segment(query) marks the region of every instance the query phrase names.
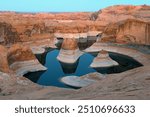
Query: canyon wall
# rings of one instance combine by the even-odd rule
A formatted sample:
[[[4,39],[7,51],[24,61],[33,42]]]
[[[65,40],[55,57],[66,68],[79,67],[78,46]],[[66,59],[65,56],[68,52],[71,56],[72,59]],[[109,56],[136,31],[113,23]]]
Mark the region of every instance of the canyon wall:
[[[20,39],[18,33],[15,28],[13,28],[11,24],[6,23],[2,22],[0,22],[0,44],[13,44],[20,41]]]
[[[36,58],[32,52],[29,47],[20,45],[21,44],[15,44],[8,50],[7,57],[7,58],[9,65],[13,64],[13,63],[22,61],[35,60]]]
[[[118,22],[121,21],[128,19],[135,19],[147,21],[150,21],[150,6],[144,5],[139,6],[125,5],[114,5],[116,6],[111,6],[103,9],[97,12],[97,16],[96,20],[99,21],[107,22],[112,23]]]
[[[150,45],[150,23],[145,22],[136,20],[126,20],[123,24],[119,25],[119,26],[117,30],[116,39],[117,42],[128,43],[139,44]]]
[[[9,72],[9,67],[7,59],[7,48],[1,45],[0,46],[0,72],[5,72],[5,73]]]
[[[87,33],[90,31],[97,31],[104,32],[103,35],[103,40],[105,41],[116,42],[133,42],[136,33],[139,33],[136,37],[136,41],[134,41],[138,44],[149,44],[149,25],[145,25],[141,23],[137,23],[135,24],[138,26],[133,26],[135,23],[133,25],[131,22],[132,28],[125,28],[126,26],[131,24],[125,24],[119,23],[129,19],[135,20],[134,19],[145,22],[145,23],[150,22],[150,6],[144,5],[139,6],[123,5],[117,5],[115,6],[108,7],[93,13],[92,12],[88,12],[66,13],[27,13],[5,12],[0,12],[0,43],[5,45],[12,44],[22,41],[23,42],[31,42],[36,43],[38,39],[39,40],[53,40],[55,37],[55,33],[77,34],[78,33]],[[124,33],[129,36],[122,36],[121,38],[123,26],[126,30]],[[141,26],[138,30],[140,31],[134,30],[133,29],[137,27]],[[147,36],[145,38],[141,35]],[[144,32],[145,31],[147,31],[147,33],[145,32],[145,35]],[[130,32],[130,34],[127,33]],[[131,41],[126,41],[129,40]]]

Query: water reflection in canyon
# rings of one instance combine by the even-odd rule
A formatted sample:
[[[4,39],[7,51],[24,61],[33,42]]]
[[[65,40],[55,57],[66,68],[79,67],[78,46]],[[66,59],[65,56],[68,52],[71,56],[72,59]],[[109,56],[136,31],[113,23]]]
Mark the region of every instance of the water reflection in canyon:
[[[49,69],[47,71],[28,73],[24,76],[28,78],[32,81],[41,85],[48,86],[55,86],[59,87],[70,88],[70,87],[60,82],[60,78],[66,76],[72,75],[81,76],[89,73],[96,72],[96,71],[101,73],[104,74],[118,73],[131,69],[141,66],[142,65],[133,59],[127,56],[115,53],[109,53],[111,58],[119,63],[119,66],[112,67],[108,68],[97,68],[95,69],[90,67],[90,65],[97,53],[87,53],[83,54],[75,64],[68,64],[60,62],[56,59],[57,56],[59,52],[59,50],[55,49],[56,50],[50,49],[49,52],[39,55],[37,55],[37,57],[42,64]]]

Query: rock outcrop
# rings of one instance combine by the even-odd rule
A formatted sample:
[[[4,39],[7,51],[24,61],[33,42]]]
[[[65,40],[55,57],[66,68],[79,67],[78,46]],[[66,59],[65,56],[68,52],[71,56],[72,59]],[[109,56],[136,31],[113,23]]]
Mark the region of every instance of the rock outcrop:
[[[0,44],[4,44],[5,45],[9,44],[13,44],[20,41],[20,37],[19,37],[18,33],[14,27],[11,26],[13,25],[4,22],[0,22]]]
[[[106,42],[125,44],[131,44],[146,45],[150,45],[150,22],[146,22],[138,20],[132,19],[127,19],[127,20],[115,23],[114,23],[107,25],[107,26],[104,31],[101,37],[98,41],[101,42],[103,42],[108,43]]]
[[[9,71],[9,66],[7,58],[7,48],[1,45],[0,46],[0,72],[3,72],[8,73]]]
[[[76,76],[67,76],[62,78],[61,77],[61,82],[62,82],[67,85],[78,88],[84,87],[89,85],[97,81],[90,79],[80,79],[80,77]]]
[[[139,51],[136,49],[129,48],[122,45],[118,46],[114,44],[105,43],[97,42],[95,43],[90,47],[83,51],[88,52],[97,52],[103,50],[105,50],[111,52],[117,53],[131,57],[143,65],[147,65],[150,59],[149,55],[145,54],[144,53]]]
[[[67,38],[65,39],[64,39],[61,49],[58,56],[57,57],[58,60],[65,63],[75,63],[82,54],[82,53],[79,49],[78,47],[77,40],[72,38],[72,39]]]
[[[125,21],[121,24],[119,26],[117,30],[116,37],[116,41],[119,42],[123,43],[127,43],[130,44],[128,43],[137,44],[150,45],[150,22],[145,22],[137,20],[127,20]]]
[[[23,46],[19,44],[16,44],[12,46],[8,51],[7,58],[8,56],[8,61],[9,65],[14,64],[12,63],[23,61],[34,60],[35,58],[35,57],[32,52],[29,48],[30,47]]]
[[[150,6],[144,5],[141,6],[119,5],[106,8],[94,13],[57,13],[59,14],[51,13],[31,13],[0,12],[0,75],[0,99],[150,99],[150,71],[149,73],[150,65],[150,56],[133,49],[128,48],[120,44],[137,44],[150,45],[150,10]],[[98,32],[103,32],[102,36],[99,36],[97,42],[95,43],[89,48],[84,51],[89,52],[97,52],[103,50],[123,54],[132,57],[144,66],[117,74],[105,75],[105,78],[101,75],[97,73],[95,74],[88,74],[77,79],[71,77],[67,78],[67,82],[72,86],[85,87],[78,90],[68,89],[63,89],[55,87],[43,87],[33,83],[26,78],[21,77],[26,73],[43,70],[47,69],[40,64],[33,54],[38,53],[42,53],[45,51],[44,47],[55,47],[55,34],[65,34],[63,44],[57,59],[66,63],[75,63],[82,54],[82,53],[79,49],[76,38],[80,38],[78,42],[86,42],[88,37],[93,40],[92,36],[96,36]],[[11,45],[18,43],[19,45]],[[101,53],[97,58],[101,57]],[[105,52],[105,57],[108,56]],[[96,65],[99,65],[99,61]]]
[[[95,57],[93,61],[90,66],[90,67],[97,68],[110,67],[120,65],[118,63],[110,58],[108,52],[104,50],[102,50],[98,53],[97,57]]]
[[[67,85],[78,88],[85,87],[92,84],[97,82],[103,79],[104,77],[105,79],[105,76],[99,73],[95,72],[96,73],[91,73],[80,77],[76,76],[68,76],[61,78],[61,82],[62,82]]]
[[[128,19],[135,19],[147,21],[150,21],[150,6],[144,5],[139,6],[125,5],[114,5],[116,6],[112,6],[105,8],[98,12],[96,20],[105,22],[109,23],[113,23],[121,21]]]
[[[19,44],[16,44],[12,46],[6,53],[7,57],[6,55],[6,62],[7,62],[9,67],[12,71],[16,73],[17,76],[22,76],[26,73],[28,72],[39,71],[46,70],[46,68],[40,64],[32,52],[29,47],[23,46]]]

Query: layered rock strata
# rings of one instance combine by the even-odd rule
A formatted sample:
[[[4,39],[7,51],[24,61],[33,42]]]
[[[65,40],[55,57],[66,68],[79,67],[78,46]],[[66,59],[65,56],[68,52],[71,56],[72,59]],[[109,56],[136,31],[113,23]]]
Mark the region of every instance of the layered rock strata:
[[[65,63],[75,63],[78,59],[78,58],[84,53],[80,51],[78,47],[77,40],[73,38],[69,39],[71,38],[67,38],[65,39],[64,39],[61,49],[58,56],[57,57],[58,60]]]
[[[65,76],[67,77],[63,77],[61,80],[61,82],[62,82],[70,86],[79,88],[87,86],[95,82],[94,80],[90,79],[81,79],[77,76]]]
[[[13,44],[20,41],[20,39],[19,35],[17,31],[11,24],[4,22],[0,22],[0,44],[7,45]]]
[[[116,41],[118,42],[125,43],[140,44],[146,45],[150,45],[150,22],[145,22],[137,20],[127,20],[123,22],[123,23],[119,25],[116,36]]]
[[[99,73],[90,73],[92,74],[85,75],[81,77],[75,76],[68,76],[61,78],[61,82],[63,82],[65,84],[70,86],[79,88],[87,86],[97,82],[104,78],[105,76]]]
[[[29,47],[23,46],[20,45],[20,44],[16,44],[14,45],[9,49],[7,54],[7,58],[6,60],[8,61],[9,67],[12,71],[16,73],[17,76],[22,76],[26,73],[28,72],[39,71],[46,70],[46,68],[45,67],[41,65],[32,52]]]
[[[8,73],[10,71],[8,62],[7,57],[7,48],[1,45],[0,46],[0,71],[3,72]]]
[[[98,53],[97,57],[95,57],[93,61],[90,66],[91,67],[96,68],[100,68],[103,67],[101,68],[106,67],[110,67],[120,65],[118,63],[110,58],[108,52],[103,50],[102,50]]]
[[[145,65],[149,64],[150,57],[148,57],[150,56],[134,49],[129,48],[125,47],[118,46],[106,43],[98,42],[97,42],[95,43],[90,47],[85,50],[85,52],[97,52],[102,50],[106,50],[107,51],[121,54],[126,55],[131,57],[143,65]]]

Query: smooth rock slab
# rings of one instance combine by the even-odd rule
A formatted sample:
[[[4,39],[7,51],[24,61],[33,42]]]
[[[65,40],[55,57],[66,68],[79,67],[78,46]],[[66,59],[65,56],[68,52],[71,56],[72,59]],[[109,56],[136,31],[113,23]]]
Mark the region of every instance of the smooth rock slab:
[[[10,64],[10,69],[12,69],[16,74],[16,76],[22,76],[27,73],[30,72],[40,71],[44,71],[48,69],[47,68],[39,63],[38,60],[30,60],[28,61],[16,62],[11,65]]]
[[[87,86],[91,84],[96,82],[96,80],[88,79],[81,79],[80,77],[76,76],[68,76],[61,78],[61,82],[65,83],[67,85],[74,87],[78,87],[78,88]]]

